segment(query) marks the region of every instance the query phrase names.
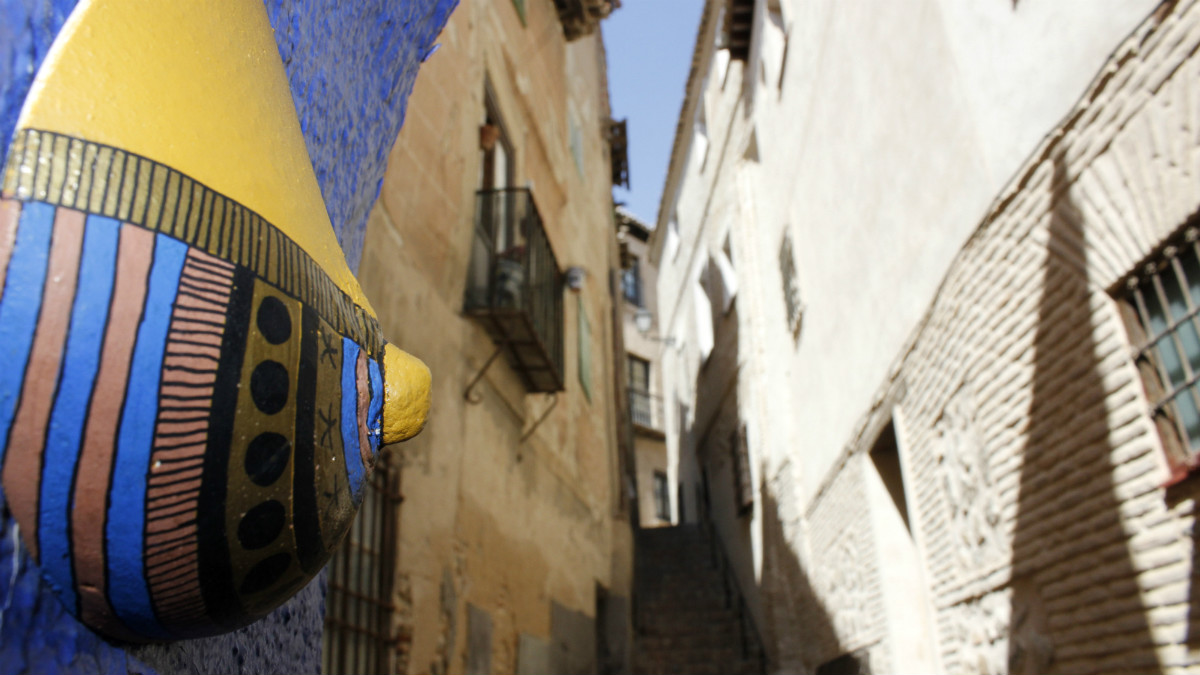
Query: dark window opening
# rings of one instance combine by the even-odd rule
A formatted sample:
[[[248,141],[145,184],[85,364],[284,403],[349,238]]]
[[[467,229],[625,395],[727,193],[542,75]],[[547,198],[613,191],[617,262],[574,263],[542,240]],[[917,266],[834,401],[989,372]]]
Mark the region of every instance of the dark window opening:
[[[893,423],[889,423],[887,427],[881,432],[870,453],[870,457],[907,529],[911,533],[906,496],[898,448]]]
[[[640,272],[640,259],[633,257],[630,266],[622,271],[622,279],[623,293],[625,300],[637,307],[644,307],[643,301],[642,282]]]
[[[653,477],[654,484],[653,486],[656,517],[661,521],[666,522],[670,522],[669,485],[667,475],[663,472],[659,471],[655,471]]]

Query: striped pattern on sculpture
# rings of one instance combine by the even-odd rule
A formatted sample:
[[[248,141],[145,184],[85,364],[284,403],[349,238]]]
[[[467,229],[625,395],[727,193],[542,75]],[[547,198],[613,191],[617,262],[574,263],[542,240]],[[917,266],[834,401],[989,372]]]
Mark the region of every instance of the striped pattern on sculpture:
[[[6,487],[19,481],[32,488],[5,491],[26,543],[71,612],[109,635],[132,640],[189,637],[230,629],[266,613],[317,573],[350,522],[378,447],[382,396],[378,329],[328,282],[302,278],[313,270],[284,234],[240,206],[193,182],[196,210],[174,199],[178,213],[222,214],[220,227],[199,219],[180,228],[146,220],[147,205],[167,203],[170,180],[148,181],[112,170],[98,177],[100,163],[84,143],[40,133],[46,147],[75,148],[94,159],[78,175],[90,175],[90,189],[63,190],[53,162],[37,162],[38,154],[14,154],[6,176],[25,176],[28,188],[10,185],[0,201],[0,343],[7,366],[0,374],[0,474]],[[126,152],[142,176],[160,173]],[[104,561],[102,566],[76,564],[82,551]],[[324,314],[296,296],[323,299]],[[335,329],[335,324],[361,336],[364,346]],[[214,256],[213,250],[251,266]]]

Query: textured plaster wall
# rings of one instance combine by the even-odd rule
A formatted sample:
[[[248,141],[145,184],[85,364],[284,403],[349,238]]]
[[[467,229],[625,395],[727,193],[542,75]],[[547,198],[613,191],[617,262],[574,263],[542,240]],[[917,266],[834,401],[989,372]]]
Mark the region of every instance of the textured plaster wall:
[[[309,152],[339,241],[353,269],[358,265],[368,212],[377,197],[389,150],[403,120],[406,102],[420,65],[432,53],[434,39],[456,5],[456,0],[417,0],[360,4],[353,12],[341,11],[336,3],[301,0],[268,0],[265,4],[286,69]],[[323,576],[317,579],[291,601],[260,622],[227,636],[127,650],[104,642],[63,612],[19,543],[16,527],[5,513],[0,524],[0,661],[10,673],[89,673],[315,672],[319,670],[324,594]],[[0,0],[0,157],[5,156],[22,101],[57,32],[75,5],[75,0]]]
[[[390,147],[402,125],[406,107],[420,64],[433,54],[436,37],[459,0],[407,0],[399,3],[380,0],[355,3],[352,12],[329,0],[265,0],[265,4],[285,66],[304,136],[330,217],[352,270],[359,268],[368,213],[378,197]]]

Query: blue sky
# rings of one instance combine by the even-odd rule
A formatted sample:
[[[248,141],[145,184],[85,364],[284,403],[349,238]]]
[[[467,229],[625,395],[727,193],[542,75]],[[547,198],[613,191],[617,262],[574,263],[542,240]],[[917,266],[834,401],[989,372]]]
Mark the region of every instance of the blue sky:
[[[614,188],[614,199],[653,228],[665,178],[703,2],[699,0],[623,0],[621,5],[602,25],[608,61],[608,74],[613,118],[628,120],[631,189]]]

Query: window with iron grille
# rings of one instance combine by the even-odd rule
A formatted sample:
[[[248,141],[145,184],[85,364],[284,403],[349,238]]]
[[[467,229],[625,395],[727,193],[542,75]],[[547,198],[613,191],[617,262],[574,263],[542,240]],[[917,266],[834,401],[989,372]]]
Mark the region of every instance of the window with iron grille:
[[[1200,228],[1188,226],[1171,240],[1118,289],[1121,308],[1136,349],[1136,360],[1175,479],[1180,479],[1200,463],[1200,316]]]
[[[323,648],[323,673],[366,673],[407,672],[405,645],[412,638],[408,628],[394,625],[393,579],[399,534],[400,468],[398,463],[389,461],[390,453],[381,452],[377,464],[366,485],[358,515],[329,564]]]
[[[661,521],[670,522],[669,486],[667,475],[663,472],[659,471],[655,471],[653,477],[654,483],[653,487],[656,512],[656,517]]]

